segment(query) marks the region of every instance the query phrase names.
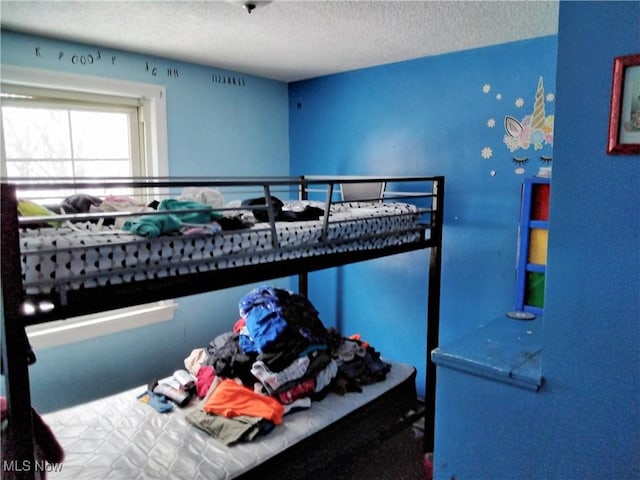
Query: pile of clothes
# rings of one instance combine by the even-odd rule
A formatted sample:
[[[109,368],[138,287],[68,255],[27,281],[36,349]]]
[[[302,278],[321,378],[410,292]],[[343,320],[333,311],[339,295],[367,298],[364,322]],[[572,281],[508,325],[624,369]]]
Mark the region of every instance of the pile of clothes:
[[[109,226],[149,238],[154,238],[161,235],[218,233],[222,231],[248,228],[256,223],[270,221],[267,208],[270,206],[275,221],[293,222],[318,220],[324,214],[324,210],[309,202],[297,201],[284,202],[276,197],[259,197],[232,201],[225,204],[223,195],[219,190],[206,187],[185,187],[178,197],[151,201],[146,203],[137,198],[128,196],[108,195],[103,199],[84,193],[71,195],[56,205],[41,205],[27,199],[20,199],[18,203],[18,211],[21,216],[52,216],[52,221],[42,223],[30,224],[30,228],[67,226],[78,229],[78,224],[92,230],[94,221],[99,228]],[[88,213],[102,213],[106,216],[83,223],[56,221],[55,216],[61,214],[86,214]],[[134,216],[122,216],[121,213],[138,214]],[[109,213],[117,214],[110,218]]]
[[[391,367],[373,347],[356,336],[345,338],[332,329],[326,329],[308,298],[283,289],[263,285],[244,295],[239,302],[239,318],[231,331],[215,337],[206,348],[195,349],[185,360],[185,367],[194,376],[196,394],[202,401],[200,407],[190,412],[186,417],[188,421],[228,445],[241,441],[251,440],[270,431],[283,421],[283,416],[296,410],[310,408],[312,401],[320,401],[330,392],[341,394],[363,391],[361,386],[384,380]]]

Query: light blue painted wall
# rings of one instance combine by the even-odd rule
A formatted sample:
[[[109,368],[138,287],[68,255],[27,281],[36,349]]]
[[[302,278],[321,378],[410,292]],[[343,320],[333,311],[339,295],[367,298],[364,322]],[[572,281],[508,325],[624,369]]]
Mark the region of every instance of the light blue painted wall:
[[[91,46],[70,43],[2,31],[2,63],[40,69],[111,78],[166,86],[170,174],[207,176],[287,174],[289,169],[288,138],[287,84],[249,75],[155,57]],[[243,86],[213,82],[220,77],[242,82]]]
[[[166,86],[167,101],[169,171],[173,176],[220,176],[287,175],[289,171],[287,85],[281,82],[160,58],[2,31],[2,64],[141,82]],[[92,399],[148,382],[152,377],[165,376],[179,367],[192,348],[204,346],[219,333],[230,330],[237,318],[237,300],[253,286],[248,286],[180,299],[179,306],[173,321],[37,352],[39,361],[30,368],[33,404],[43,412]],[[222,77],[234,79],[244,86],[214,82]],[[279,280],[275,284],[288,286],[288,280]]]
[[[337,174],[444,175],[446,179],[440,342],[446,342],[513,308],[517,227],[522,178],[536,174],[543,164],[538,157],[552,155],[552,144],[541,141],[537,151],[533,145],[511,151],[505,142],[504,118],[510,116],[524,124],[533,111],[539,80],[543,78],[545,117],[551,123],[555,106],[556,37],[553,36],[381,66],[295,83],[290,86],[290,145],[292,173]],[[406,361],[419,367],[418,388],[422,396],[424,391],[428,251],[423,251],[378,260],[312,275],[310,293],[313,301],[343,327],[345,334],[360,333],[390,358]],[[322,295],[326,284],[340,284],[337,306],[332,297]],[[530,159],[523,166],[514,164],[513,157]]]

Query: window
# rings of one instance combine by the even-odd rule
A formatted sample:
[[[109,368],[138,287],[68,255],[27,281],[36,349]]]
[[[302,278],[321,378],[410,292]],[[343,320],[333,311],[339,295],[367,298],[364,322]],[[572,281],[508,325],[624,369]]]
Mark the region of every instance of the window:
[[[2,176],[6,178],[112,177],[167,176],[167,156],[165,91],[162,87],[151,85],[3,66],[1,90]],[[32,326],[27,329],[31,342],[35,348],[45,348],[170,319],[176,307],[174,301],[165,301],[110,312]],[[75,191],[34,191],[32,200],[47,203],[58,203]],[[99,189],[88,193],[97,196],[105,195]],[[116,193],[123,195],[134,194],[125,190]]]

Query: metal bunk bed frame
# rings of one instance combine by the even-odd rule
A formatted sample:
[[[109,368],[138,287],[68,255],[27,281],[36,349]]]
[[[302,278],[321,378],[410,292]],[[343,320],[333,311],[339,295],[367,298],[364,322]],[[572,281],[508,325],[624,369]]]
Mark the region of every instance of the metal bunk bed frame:
[[[334,203],[333,194],[341,184],[364,182],[430,182],[432,187],[429,193],[401,194],[393,198],[422,197],[431,198],[430,221],[423,227],[430,232],[429,237],[412,243],[385,247],[381,249],[331,253],[323,255],[292,259],[148,281],[100,287],[88,292],[80,291],[76,297],[48,311],[38,311],[27,316],[22,308],[27,295],[22,286],[19,234],[20,226],[30,221],[18,217],[17,192],[18,188],[35,189],[51,188],[51,180],[38,184],[3,181],[0,186],[1,241],[0,274],[2,294],[2,370],[5,377],[6,395],[10,421],[9,433],[15,447],[15,459],[18,465],[34,465],[33,430],[28,366],[30,350],[25,328],[29,325],[112,309],[232,287],[254,282],[297,275],[299,293],[307,296],[309,272],[421,249],[430,248],[427,302],[426,375],[424,407],[424,435],[423,452],[433,452],[434,441],[436,369],[428,353],[437,347],[439,331],[442,235],[444,196],[444,177],[353,177],[294,177],[199,179],[116,179],[104,180],[101,184],[111,187],[124,186],[141,189],[173,188],[190,186],[209,187],[262,187],[267,200],[265,206],[271,226],[275,229],[273,207],[270,200],[273,187],[297,189],[300,200],[307,200],[310,193],[324,184],[326,191],[326,209]],[[56,183],[56,187],[87,187],[96,184],[73,180]],[[31,479],[35,473],[27,468],[15,472],[15,479]],[[101,298],[109,301],[98,301],[93,290],[99,290]]]

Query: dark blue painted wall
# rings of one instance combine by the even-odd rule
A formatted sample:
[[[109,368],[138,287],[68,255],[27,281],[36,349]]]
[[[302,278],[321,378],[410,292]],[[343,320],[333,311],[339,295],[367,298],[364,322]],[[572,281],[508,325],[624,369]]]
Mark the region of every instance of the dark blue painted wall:
[[[437,392],[435,470],[436,479],[640,479],[640,289],[640,156],[610,156],[606,154],[612,64],[615,56],[640,52],[640,2],[561,2],[559,37],[528,41],[351,72],[294,84],[290,89],[292,173],[388,174],[443,174],[447,176],[445,215],[441,345],[500,315],[511,305],[517,212],[520,177],[514,173],[513,157],[529,157],[524,176],[537,171],[536,156],[552,154],[554,159],[542,364],[545,386],[537,393],[439,367]],[[425,354],[417,346],[425,336],[421,321],[425,314],[424,283],[426,256],[418,253],[315,275],[317,302],[323,303],[322,287],[337,280],[339,300],[332,315],[350,330],[361,331],[386,316],[394,330],[371,330],[372,341],[382,346],[384,352],[420,365]],[[506,151],[499,120],[508,115],[524,122],[526,109],[513,109],[513,91],[534,83],[543,75],[545,91],[555,96],[545,115],[555,113],[554,146]],[[495,131],[481,129],[489,117],[497,119]],[[512,100],[497,108],[495,91]],[[485,147],[493,148],[491,158],[483,159],[478,152]],[[491,85],[490,95],[476,95],[483,84]],[[521,96],[530,109],[535,91]]]
[[[541,166],[540,155],[552,156],[552,136],[531,137],[527,124],[534,111],[539,84],[544,91],[537,106],[551,134],[555,104],[556,37],[548,37],[376,67],[290,84],[290,148],[292,173],[339,174],[446,175],[444,240],[443,253],[441,343],[455,337],[514,307],[515,266],[520,190],[523,177],[536,174]],[[388,357],[407,361],[421,368],[419,390],[424,395],[424,381],[428,252],[418,252],[313,275],[311,282],[323,287],[310,289],[312,300],[320,305],[320,311],[332,312],[346,333],[362,333]],[[514,118],[523,128],[522,136],[507,143],[504,125],[506,116]],[[338,307],[330,297],[323,295],[324,285],[340,282]]]
[[[606,154],[613,58],[640,52],[640,2],[562,2],[560,7],[555,138],[542,358],[543,388],[536,393],[493,382],[445,368],[438,368],[436,417],[435,478],[440,479],[634,479],[640,478],[640,255],[640,156],[611,156]]]
[[[606,155],[613,59],[617,56],[640,53],[640,2],[631,2],[562,2],[560,12],[558,62],[557,144],[554,152],[558,160],[552,193],[551,229],[549,242],[548,313],[545,318],[543,372],[548,382],[550,400],[542,414],[547,420],[549,437],[567,439],[550,445],[545,454],[548,472],[558,478],[602,478],[588,464],[595,454],[601,459],[600,468],[610,478],[640,479],[640,155]]]

